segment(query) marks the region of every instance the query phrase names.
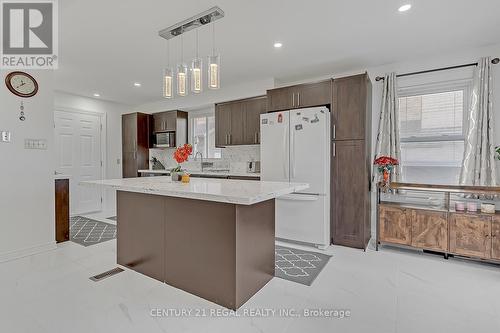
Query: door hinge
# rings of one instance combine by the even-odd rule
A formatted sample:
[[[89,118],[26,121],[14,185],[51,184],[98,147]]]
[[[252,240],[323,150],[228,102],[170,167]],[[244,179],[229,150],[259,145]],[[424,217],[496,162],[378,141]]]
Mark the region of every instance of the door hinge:
[[[101,168],[103,165],[103,161],[100,161]]]
[[[102,205],[103,201],[103,198],[102,197],[100,199]]]
[[[102,132],[103,129],[102,122],[100,125],[100,129]]]

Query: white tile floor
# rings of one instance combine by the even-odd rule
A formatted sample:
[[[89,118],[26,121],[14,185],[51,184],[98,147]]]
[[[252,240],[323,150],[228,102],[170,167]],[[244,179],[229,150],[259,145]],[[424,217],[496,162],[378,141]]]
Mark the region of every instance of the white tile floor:
[[[456,260],[445,260],[439,257],[398,250],[385,249],[379,252],[371,250],[367,252],[338,247],[327,250],[334,256],[311,287],[276,278],[244,305],[239,314],[246,310],[292,309],[299,313],[308,308],[349,309],[352,317],[343,319],[291,317],[254,317],[250,316],[230,317],[211,315],[210,311],[223,310],[219,306],[129,270],[97,283],[88,280],[90,276],[115,267],[115,240],[85,248],[70,241],[59,246],[57,250],[0,264],[0,332],[12,333],[21,332],[37,333],[52,332],[218,332],[426,332],[500,332],[500,267]],[[151,309],[189,309],[206,313],[208,317],[151,317]]]

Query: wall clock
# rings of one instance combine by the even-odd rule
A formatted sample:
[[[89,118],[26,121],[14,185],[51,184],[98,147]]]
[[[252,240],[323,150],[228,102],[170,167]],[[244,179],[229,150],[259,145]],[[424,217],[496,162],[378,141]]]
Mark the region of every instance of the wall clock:
[[[30,75],[24,72],[16,71],[8,74],[5,79],[5,83],[8,89],[14,94],[20,97],[27,98],[32,97],[37,94],[38,90],[38,84],[36,80]]]

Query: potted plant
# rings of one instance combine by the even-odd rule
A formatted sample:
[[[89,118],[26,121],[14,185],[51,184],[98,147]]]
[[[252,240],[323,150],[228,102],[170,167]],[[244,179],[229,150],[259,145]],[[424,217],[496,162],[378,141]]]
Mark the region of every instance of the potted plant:
[[[386,188],[390,182],[390,175],[394,167],[394,166],[399,165],[399,161],[396,159],[389,156],[381,156],[377,158],[376,158],[373,164],[378,166],[378,171],[383,174],[383,184]]]
[[[495,147],[496,157],[499,161],[500,159],[500,146],[496,146],[498,147]]]
[[[178,164],[175,168],[171,169],[171,177],[173,181],[179,181],[184,171],[182,170],[181,165],[183,162],[187,161],[189,157],[192,153],[192,145],[188,144],[184,144],[183,146],[177,148],[174,153],[173,156],[175,160]]]

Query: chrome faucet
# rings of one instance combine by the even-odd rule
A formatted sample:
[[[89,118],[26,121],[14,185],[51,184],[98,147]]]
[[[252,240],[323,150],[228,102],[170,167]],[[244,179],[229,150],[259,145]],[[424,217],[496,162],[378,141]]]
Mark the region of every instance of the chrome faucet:
[[[197,151],[194,157],[194,161],[197,161],[197,157],[199,153],[201,160],[201,171],[203,172],[204,167],[203,158],[203,154],[199,151]]]

